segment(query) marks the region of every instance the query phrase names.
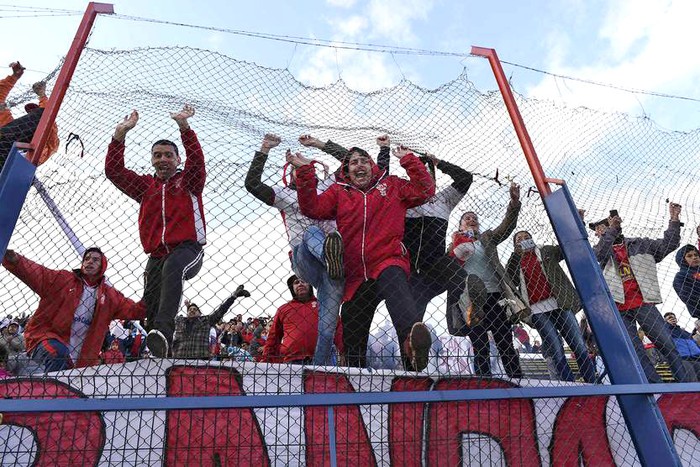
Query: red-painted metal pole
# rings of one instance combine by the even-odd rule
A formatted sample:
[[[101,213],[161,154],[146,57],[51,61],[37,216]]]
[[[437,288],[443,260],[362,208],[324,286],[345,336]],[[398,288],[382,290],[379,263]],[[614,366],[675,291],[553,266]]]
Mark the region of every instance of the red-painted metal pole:
[[[564,183],[560,180],[548,179],[545,175],[516,103],[510,87],[506,78],[495,50],[494,49],[472,46],[471,54],[487,58],[493,71],[507,109],[512,121],[519,140],[539,193],[543,197],[552,193],[547,183]]]
[[[46,143],[49,134],[48,130],[54,122],[84,47],[86,44],[97,14],[114,14],[113,4],[97,3],[92,2],[88,5],[66,57],[48,101],[31,142],[33,150],[30,160],[36,166]]]

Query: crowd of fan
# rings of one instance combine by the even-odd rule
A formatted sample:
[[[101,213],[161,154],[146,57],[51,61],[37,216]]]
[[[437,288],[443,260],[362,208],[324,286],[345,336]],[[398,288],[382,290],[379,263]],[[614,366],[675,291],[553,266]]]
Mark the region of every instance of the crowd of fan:
[[[178,144],[161,138],[152,145],[150,156],[154,174],[138,174],[125,166],[126,135],[140,122],[136,109],[116,125],[105,159],[105,176],[115,187],[139,204],[139,235],[147,260],[144,276],[144,297],[137,303],[106,283],[107,258],[97,246],[83,250],[80,270],[51,270],[8,248],[2,265],[42,298],[26,327],[26,343],[21,339],[20,326],[10,320],[3,331],[3,363],[16,374],[25,350],[16,350],[20,340],[27,350],[26,373],[56,371],[98,363],[117,363],[150,356],[158,358],[225,359],[323,365],[372,366],[372,344],[384,338],[369,334],[378,305],[384,301],[395,336],[395,355],[405,371],[423,371],[440,351],[439,339],[423,321],[429,302],[445,292],[445,324],[449,335],[468,339],[473,352],[473,374],[486,377],[496,374],[496,353],[508,378],[524,377],[513,334],[526,351],[532,351],[526,330],[513,324],[525,322],[540,334],[542,352],[552,362],[553,374],[563,381],[575,381],[561,339],[573,351],[583,382],[597,383],[599,376],[592,357],[592,330],[580,327],[574,315],[583,308],[581,297],[560,264],[564,258],[559,245],[539,245],[527,230],[516,231],[521,206],[519,185],[511,183],[504,215],[496,227],[483,229],[478,212],[463,211],[456,230],[447,237],[450,214],[465,197],[473,181],[473,173],[448,161],[391,142],[388,134],[376,137],[379,152],[376,163],[366,150],[302,135],[297,142],[306,148],[321,150],[339,161],[339,169],[320,178],[316,162],[299,152],[286,151],[283,184],[270,186],[262,178],[269,153],[283,141],[276,134],[265,134],[244,178],[248,194],[281,213],[289,242],[292,275],[286,282],[293,299],[279,308],[273,318],[221,320],[236,300],[251,294],[241,285],[213,312],[205,315],[197,304],[186,302],[186,315],[177,317],[183,293],[183,281],[194,279],[202,268],[206,238],[203,197],[207,173],[203,149],[188,120],[196,114],[192,105],[170,114],[179,129],[186,156],[183,170]],[[692,337],[656,307],[662,300],[656,265],[674,250],[680,270],[672,285],[692,316],[700,319],[700,253],[693,244],[680,247],[681,205],[670,203],[668,227],[660,239],[625,237],[617,211],[589,225],[598,239],[592,250],[649,382],[661,381],[636,332],[642,327],[679,382],[700,380],[700,349]],[[14,142],[19,137],[10,131],[24,123],[25,138],[34,133],[42,109],[36,110],[0,128],[0,142]],[[24,71],[15,61],[2,89],[5,94]],[[510,239],[514,249],[504,266],[497,247]],[[389,174],[392,154],[409,177]],[[436,169],[452,179],[451,184],[436,190]],[[43,106],[47,99],[42,85],[35,88]]]

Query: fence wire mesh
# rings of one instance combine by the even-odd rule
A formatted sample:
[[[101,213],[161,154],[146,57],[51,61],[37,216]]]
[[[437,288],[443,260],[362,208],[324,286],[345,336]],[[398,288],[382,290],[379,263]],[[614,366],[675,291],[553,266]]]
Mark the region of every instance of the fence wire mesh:
[[[6,369],[15,377],[0,381],[2,395],[11,398],[96,398],[368,392],[526,387],[608,382],[593,336],[584,321],[580,303],[499,93],[478,91],[464,74],[436,89],[423,89],[408,81],[373,93],[357,93],[340,82],[326,88],[306,87],[285,70],[269,69],[198,48],[170,47],[129,50],[84,50],[57,119],[58,151],[40,167],[9,246],[21,257],[7,256],[0,274],[0,299],[7,305],[2,338],[7,347]],[[480,465],[639,464],[615,398],[588,397],[335,407],[333,411],[336,449],[330,447],[327,407],[2,414],[3,465],[57,464],[326,465],[334,452],[339,465]],[[653,256],[651,265],[627,258],[640,290],[657,309],[622,312],[652,378],[697,380],[696,308],[697,272],[678,246],[698,244],[695,228],[700,222],[693,161],[700,157],[700,133],[663,132],[649,120],[516,97],[546,175],[566,180],[587,224],[605,219],[611,229],[617,221],[609,211],[618,210],[625,238],[655,238],[640,255]],[[694,465],[700,460],[697,421],[683,413],[697,395],[663,395],[660,405],[684,463]],[[286,167],[286,151],[314,160],[321,186],[338,179],[325,217],[337,218],[337,226],[302,217],[295,187],[306,189],[301,212],[314,211],[310,170]],[[103,290],[88,298],[90,258],[82,253],[95,245],[108,260],[105,279],[133,303]],[[0,128],[2,144],[14,141],[13,127],[31,135],[37,125],[19,110],[35,95],[16,92],[7,100],[16,123]],[[122,136],[126,135],[124,166],[140,176],[105,174],[108,145],[117,167]],[[362,148],[394,178],[379,179],[374,168],[364,169],[352,147]],[[179,155],[182,170],[165,186],[157,179]],[[48,374],[57,360],[56,355],[70,355],[76,368]],[[388,149],[404,145],[422,158],[395,158]],[[289,277],[295,274],[313,284],[318,302]],[[152,328],[163,332],[169,350],[162,360],[162,341],[146,335]],[[623,281],[625,259],[607,254]],[[196,139],[202,148],[207,181],[199,171]],[[425,175],[433,164],[435,196]],[[668,220],[678,212],[679,203],[684,227]],[[677,324],[663,322],[667,313],[675,313]],[[47,77],[48,94],[55,83],[55,72]],[[178,130],[185,119],[195,133]],[[348,172],[336,172],[347,155]],[[200,270],[197,255],[206,233]],[[603,242],[589,230],[592,245]],[[338,319],[339,292],[345,300]],[[362,193],[363,176],[372,180]]]

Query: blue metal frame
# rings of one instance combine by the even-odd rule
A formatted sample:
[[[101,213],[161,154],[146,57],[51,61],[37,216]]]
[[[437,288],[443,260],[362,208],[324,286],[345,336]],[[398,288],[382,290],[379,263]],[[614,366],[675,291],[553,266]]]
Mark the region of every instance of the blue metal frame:
[[[16,145],[13,145],[0,174],[0,256],[4,257],[5,252],[7,248],[36,171],[36,166],[30,163],[18,149]]]
[[[568,266],[577,290],[611,380],[613,384],[649,385],[633,346],[588,240],[585,228],[567,187],[563,185],[560,189],[544,197],[543,201]],[[681,466],[680,460],[665,422],[652,393],[617,395],[620,407],[639,457],[643,465]],[[659,385],[653,385],[654,391]]]
[[[192,410],[238,408],[314,407],[323,406],[396,404],[521,399],[541,399],[614,395],[624,397],[636,395],[652,398],[654,394],[678,393],[693,393],[700,392],[700,383],[666,384],[573,385],[567,386],[424,391],[348,393],[271,395],[158,397],[107,398],[101,399],[88,398],[70,399],[3,399],[0,405],[0,410],[7,412],[35,413],[39,412],[126,411]],[[42,380],[37,379],[37,385]]]

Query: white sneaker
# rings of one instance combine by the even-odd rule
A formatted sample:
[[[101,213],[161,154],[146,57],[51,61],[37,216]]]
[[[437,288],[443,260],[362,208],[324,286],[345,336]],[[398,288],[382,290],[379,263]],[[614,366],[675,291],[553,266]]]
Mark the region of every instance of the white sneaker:
[[[148,334],[146,340],[146,344],[149,349],[154,357],[159,358],[167,358],[169,351],[169,346],[166,338],[159,330],[153,329]]]

